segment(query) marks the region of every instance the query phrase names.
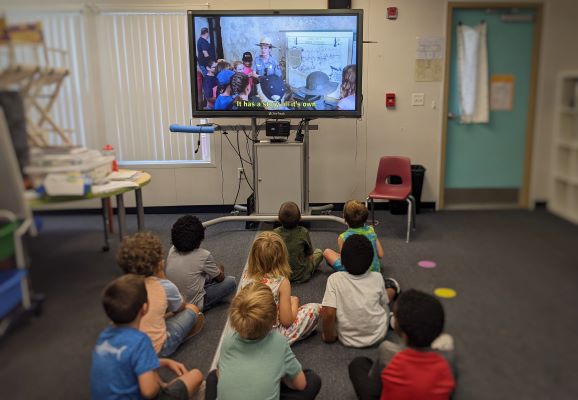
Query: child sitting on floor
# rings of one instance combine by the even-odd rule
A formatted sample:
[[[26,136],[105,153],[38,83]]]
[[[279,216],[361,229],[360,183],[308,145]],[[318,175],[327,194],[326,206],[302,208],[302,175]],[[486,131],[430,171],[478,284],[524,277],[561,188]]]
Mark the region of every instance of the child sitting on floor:
[[[432,399],[436,400],[449,399],[455,387],[453,339],[449,334],[441,334],[444,324],[444,310],[438,299],[421,291],[411,289],[400,295],[394,307],[395,323],[394,328],[405,343],[405,347],[385,340],[379,347],[376,362],[364,357],[355,358],[349,365],[349,375],[359,399],[381,399]]]
[[[137,399],[141,398],[152,399],[189,399],[201,386],[203,379],[202,373],[196,369],[188,371],[184,365],[169,359],[158,358],[153,348],[150,337],[138,330],[142,317],[148,312],[147,293],[144,276],[127,274],[109,283],[103,291],[102,302],[104,309],[112,324],[100,334],[92,355],[91,384],[91,398],[101,400],[125,398]],[[179,377],[168,383],[162,382],[156,370],[161,367],[166,367]]]
[[[364,203],[354,200],[350,200],[345,203],[343,213],[344,218],[348,226],[347,230],[339,235],[338,240],[338,245],[340,252],[345,241],[349,236],[356,234],[362,235],[368,238],[372,245],[373,249],[373,256],[369,271],[381,272],[380,260],[383,256],[383,249],[372,225],[365,225],[368,217],[368,210]],[[323,253],[325,260],[331,267],[337,271],[345,271],[341,259],[340,254],[331,249],[326,249]],[[399,283],[394,278],[387,278],[385,281],[386,289],[390,300],[394,300],[401,291]]]
[[[282,226],[273,230],[283,238],[289,254],[289,264],[292,271],[290,281],[300,283],[308,281],[323,260],[323,255],[322,250],[313,248],[308,230],[305,227],[299,226],[301,216],[299,208],[295,202],[286,202],[281,205],[279,211],[278,218]]]
[[[173,353],[184,340],[198,333],[204,325],[204,316],[196,306],[185,302],[176,286],[166,278],[164,271],[164,265],[162,245],[158,237],[148,232],[139,232],[134,235],[125,237],[121,243],[117,256],[117,263],[125,273],[130,273],[144,276],[148,296],[149,312],[142,318],[140,329],[150,337],[156,353],[163,357],[167,357]]]
[[[322,320],[322,339],[327,343],[333,342],[338,338],[340,342],[346,346],[355,347],[365,347],[373,345],[383,340],[387,332],[389,311],[389,300],[386,291],[383,276],[379,273],[368,270],[373,258],[373,248],[371,242],[363,235],[354,234],[348,237],[342,247],[341,259],[347,271],[337,272],[329,276],[322,304],[321,316]]]
[[[234,293],[236,289],[236,281],[234,276],[225,276],[223,266],[216,263],[211,253],[200,246],[204,238],[205,229],[198,217],[187,215],[179,218],[173,225],[171,232],[172,245],[167,258],[166,275],[177,287],[183,295],[187,303],[193,304],[205,312]]]
[[[233,300],[229,312],[229,321],[236,332],[225,337],[222,344],[217,370],[211,371],[207,378],[206,400],[215,400],[218,395],[219,400],[244,399],[315,399],[321,387],[321,379],[312,370],[303,370],[284,337],[271,328],[277,321],[277,306],[270,288],[264,284],[256,282],[245,286]]]
[[[350,200],[345,203],[343,211],[343,216],[349,228],[338,236],[338,245],[340,253],[344,242],[350,235],[357,234],[365,236],[371,241],[374,253],[370,267],[370,271],[381,272],[380,260],[383,256],[383,249],[379,240],[374,230],[373,226],[365,224],[368,217],[368,211],[366,206],[361,202],[354,200]],[[341,261],[339,253],[331,249],[326,249],[323,254],[327,263],[337,271],[345,271]]]
[[[273,293],[275,301],[279,308],[278,317],[273,329],[285,336],[290,344],[307,337],[316,329],[319,316],[320,304],[311,303],[300,306],[298,297],[291,296],[291,286],[289,279],[291,272],[288,262],[287,249],[281,237],[274,231],[263,232],[257,236],[252,246],[249,257],[247,270],[242,279],[242,286],[254,282],[260,282],[266,284]]]

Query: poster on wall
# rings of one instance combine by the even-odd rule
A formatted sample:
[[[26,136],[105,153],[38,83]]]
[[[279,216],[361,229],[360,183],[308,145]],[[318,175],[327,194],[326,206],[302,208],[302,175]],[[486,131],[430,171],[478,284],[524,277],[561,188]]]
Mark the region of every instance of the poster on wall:
[[[444,54],[444,48],[445,42],[443,37],[417,37],[417,44],[416,53],[415,72],[414,76],[416,82],[441,81],[442,79],[443,67],[442,62]]]
[[[515,79],[514,75],[492,75],[490,82],[490,109],[493,111],[511,111],[513,107],[514,95]]]

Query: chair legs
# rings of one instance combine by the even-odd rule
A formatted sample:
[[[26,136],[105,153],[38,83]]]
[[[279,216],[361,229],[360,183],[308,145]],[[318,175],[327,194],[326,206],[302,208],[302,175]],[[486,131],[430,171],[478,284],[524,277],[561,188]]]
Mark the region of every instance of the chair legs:
[[[371,225],[375,226],[376,224],[374,212],[374,202],[373,198],[369,197],[367,197],[365,202],[367,207],[368,202],[370,203],[371,219]]]
[[[409,195],[409,197],[413,203],[413,213],[412,217],[413,225],[412,227],[415,232],[416,228],[416,222],[417,204],[415,198],[411,195]]]
[[[407,222],[407,226],[406,243],[409,243],[410,239],[410,234],[412,230],[415,231],[416,229],[416,202],[413,196],[410,195],[405,199],[408,204]],[[375,218],[375,207],[373,198],[367,197],[365,201],[366,208],[369,205],[371,216],[371,225],[376,226],[377,224]]]
[[[413,203],[409,196],[407,199],[406,197],[406,202],[408,203],[407,224],[407,228],[406,243],[409,243],[410,239],[411,226],[413,218]]]

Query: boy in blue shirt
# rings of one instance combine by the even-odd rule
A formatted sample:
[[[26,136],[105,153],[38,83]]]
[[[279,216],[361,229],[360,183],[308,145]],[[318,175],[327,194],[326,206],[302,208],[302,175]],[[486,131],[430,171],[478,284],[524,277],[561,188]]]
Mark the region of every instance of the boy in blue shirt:
[[[138,330],[141,319],[148,312],[147,292],[143,276],[127,274],[109,283],[103,291],[102,302],[105,312],[113,323],[100,334],[93,352],[91,374],[91,398],[100,400],[115,399],[187,399],[197,392],[203,381],[203,374],[197,369],[188,371],[184,365],[173,360],[158,358],[153,348],[150,338],[144,333]],[[179,377],[168,383],[162,382],[156,370],[161,367],[167,367]]]

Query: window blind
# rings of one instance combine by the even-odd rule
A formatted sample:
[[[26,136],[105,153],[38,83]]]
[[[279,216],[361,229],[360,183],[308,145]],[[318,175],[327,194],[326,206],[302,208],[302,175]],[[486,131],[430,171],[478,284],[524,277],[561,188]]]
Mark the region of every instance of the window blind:
[[[147,162],[162,163],[167,162],[210,161],[210,141],[205,133],[200,136],[202,145],[200,151],[194,154],[198,135],[182,134],[171,134],[168,129],[171,123],[188,123],[191,117],[191,101],[186,13],[112,13],[101,12],[98,17],[98,55],[100,68],[107,140],[116,148],[118,158],[125,162]]]

